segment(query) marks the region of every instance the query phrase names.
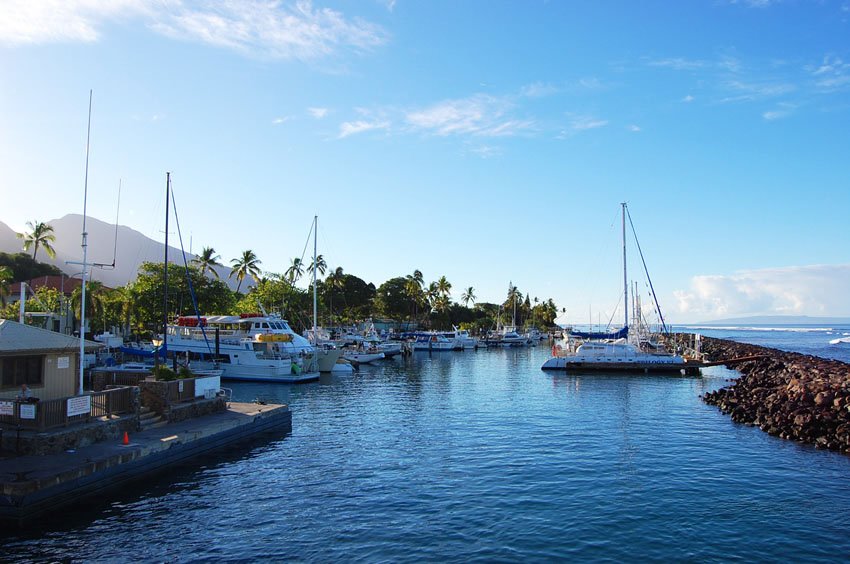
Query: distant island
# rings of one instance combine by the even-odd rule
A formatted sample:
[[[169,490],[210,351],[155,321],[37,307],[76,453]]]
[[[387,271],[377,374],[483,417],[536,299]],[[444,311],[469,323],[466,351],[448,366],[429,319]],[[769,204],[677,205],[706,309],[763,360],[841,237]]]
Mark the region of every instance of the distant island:
[[[754,316],[703,321],[696,323],[688,323],[678,324],[683,326],[694,325],[704,325],[708,326],[715,325],[798,325],[846,325],[850,324],[850,317],[817,317],[785,315],[764,315],[762,316]]]

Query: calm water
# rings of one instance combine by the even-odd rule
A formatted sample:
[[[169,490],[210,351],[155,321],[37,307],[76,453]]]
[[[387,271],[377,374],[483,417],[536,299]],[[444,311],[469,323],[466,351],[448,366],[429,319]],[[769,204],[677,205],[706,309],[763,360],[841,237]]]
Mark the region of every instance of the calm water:
[[[850,458],[773,438],[757,429],[738,425],[698,399],[700,394],[724,385],[732,373],[716,367],[701,377],[566,376],[540,372],[549,347],[443,353],[389,361],[348,376],[329,376],[312,385],[235,384],[237,399],[287,402],[293,409],[293,433],[287,436],[270,436],[180,468],[140,486],[125,490],[115,501],[88,506],[3,540],[0,558],[39,560],[65,558],[93,561],[291,560],[296,561],[551,561],[557,559],[614,561],[845,560],[850,556]]]

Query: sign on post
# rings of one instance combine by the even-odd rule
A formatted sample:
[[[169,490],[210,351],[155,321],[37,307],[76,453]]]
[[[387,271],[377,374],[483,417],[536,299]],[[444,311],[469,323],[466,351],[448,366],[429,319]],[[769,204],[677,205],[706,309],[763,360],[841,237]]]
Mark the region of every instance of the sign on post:
[[[5,415],[14,416],[14,402],[10,401],[0,401],[0,415]]]
[[[19,404],[19,415],[20,419],[34,420],[36,417],[36,404]]]
[[[77,415],[89,414],[91,411],[91,396],[86,395],[67,398],[67,416],[69,417]]]

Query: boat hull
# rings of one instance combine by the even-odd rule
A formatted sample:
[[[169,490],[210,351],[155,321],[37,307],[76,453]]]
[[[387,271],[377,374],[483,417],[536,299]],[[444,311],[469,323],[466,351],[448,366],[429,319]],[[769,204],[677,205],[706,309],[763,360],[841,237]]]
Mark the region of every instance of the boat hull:
[[[546,361],[542,367],[543,370],[561,370],[569,372],[619,372],[652,373],[667,372],[678,373],[682,371],[691,369],[693,365],[684,361],[650,360],[620,361],[597,361],[579,360],[562,357],[553,357]]]

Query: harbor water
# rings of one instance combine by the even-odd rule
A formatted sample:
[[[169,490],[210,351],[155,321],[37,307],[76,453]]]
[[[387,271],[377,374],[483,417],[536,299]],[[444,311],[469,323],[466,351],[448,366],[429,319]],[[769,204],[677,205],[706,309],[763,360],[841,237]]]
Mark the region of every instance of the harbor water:
[[[735,374],[719,366],[698,377],[545,374],[540,367],[550,353],[546,344],[535,348],[415,354],[364,367],[352,375],[324,375],[319,382],[300,385],[234,383],[234,400],[288,403],[293,411],[293,433],[268,437],[193,461],[99,502],[93,502],[4,535],[0,559],[107,561],[253,561],[261,559],[320,562],[343,561],[550,561],[554,560],[837,561],[850,556],[850,457],[775,438],[758,429],[740,425],[699,399],[701,394],[726,385]]]

